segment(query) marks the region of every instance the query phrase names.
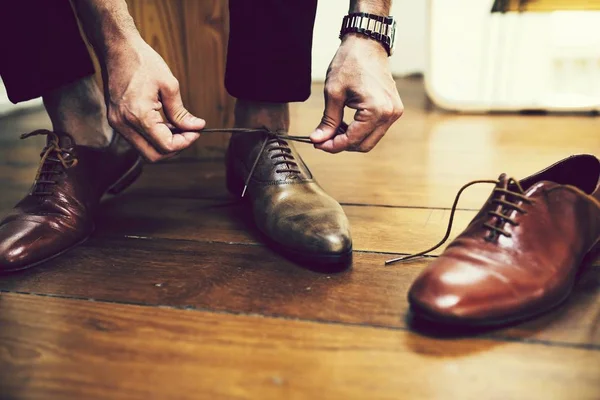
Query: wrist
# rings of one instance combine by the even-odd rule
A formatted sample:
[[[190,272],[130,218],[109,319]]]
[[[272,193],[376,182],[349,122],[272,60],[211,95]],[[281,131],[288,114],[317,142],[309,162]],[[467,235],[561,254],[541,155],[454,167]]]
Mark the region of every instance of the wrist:
[[[131,28],[126,26],[120,26],[111,22],[104,22],[101,27],[99,37],[100,48],[98,49],[100,52],[99,57],[104,58],[137,48],[136,43],[143,40],[135,27]]]
[[[103,62],[105,57],[119,48],[124,47],[123,43],[131,43],[141,39],[140,35],[131,16],[128,11],[127,6],[124,0],[109,1],[103,0],[74,0],[73,3],[78,16],[82,23],[84,30],[100,61]]]
[[[388,55],[387,50],[383,47],[381,43],[363,34],[351,32],[348,32],[342,37],[341,42],[341,46],[348,47],[360,47],[362,52],[368,52],[369,55],[377,55],[381,56],[386,59],[388,59]]]
[[[350,4],[349,13],[363,12],[382,16],[386,16],[390,14],[391,0],[351,0]]]

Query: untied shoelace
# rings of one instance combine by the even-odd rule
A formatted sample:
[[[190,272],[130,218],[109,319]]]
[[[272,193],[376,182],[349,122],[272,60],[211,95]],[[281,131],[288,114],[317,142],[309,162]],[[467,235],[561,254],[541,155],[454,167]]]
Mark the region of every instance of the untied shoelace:
[[[531,205],[534,201],[526,197],[523,189],[518,180],[511,177],[507,179],[507,188],[496,187],[493,191],[494,195],[500,195],[499,198],[493,195],[490,202],[498,206],[496,210],[489,210],[487,214],[497,218],[495,224],[487,222],[482,225],[490,231],[485,240],[491,241],[500,236],[512,237],[510,233],[503,229],[503,224],[508,223],[514,226],[519,224],[507,214],[513,210],[523,214],[527,212],[516,202],[519,200]],[[470,182],[461,187],[457,193],[454,202],[452,206],[448,224],[444,237],[436,244],[430,248],[414,254],[400,257],[385,261],[385,265],[390,265],[394,263],[410,261],[427,255],[444,244],[450,236],[455,214],[460,197],[464,190],[473,185],[485,183],[497,185],[501,183],[501,179],[496,180],[478,180]],[[515,190],[508,189],[512,185]],[[516,199],[511,201],[509,198]]]

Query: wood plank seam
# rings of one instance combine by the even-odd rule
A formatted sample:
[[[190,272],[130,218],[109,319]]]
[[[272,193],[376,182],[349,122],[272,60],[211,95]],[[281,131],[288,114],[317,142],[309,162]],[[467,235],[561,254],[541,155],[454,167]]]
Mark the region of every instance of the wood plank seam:
[[[123,235],[99,234],[98,237],[110,239],[120,239],[124,238],[130,240],[141,240],[164,241],[168,242],[170,241],[177,242],[207,244],[217,244],[241,246],[266,247],[268,248],[264,243],[251,243],[237,242],[213,240],[184,239],[180,239],[159,237],[153,237],[129,235]],[[355,250],[352,252],[360,254],[371,254],[382,255],[397,256],[410,255],[413,253],[401,252],[378,251],[374,250]],[[438,258],[438,255],[431,254],[422,256],[414,260],[432,260]],[[392,266],[388,266],[384,268],[395,268]],[[84,243],[82,247],[87,246]],[[593,266],[597,266],[596,262]]]
[[[237,246],[243,246],[264,247],[268,248],[269,247],[262,243],[249,243],[228,241],[212,240],[184,239],[142,236],[130,235],[122,235],[103,234],[101,233],[96,236],[109,239],[120,239],[124,238],[130,240],[143,240],[175,242],[207,244],[219,244]],[[379,251],[373,250],[355,250],[352,252],[362,254],[372,254],[381,255],[398,256],[409,255],[412,253],[400,252]],[[420,259],[434,259],[438,257],[437,255],[428,255],[418,258]],[[82,248],[86,246],[86,244],[82,244]],[[385,268],[394,268],[390,266]]]
[[[115,301],[74,296],[52,294],[21,291],[15,291],[0,289],[0,299],[3,294],[15,294],[27,296],[44,297],[78,301],[86,301],[95,302],[103,304],[112,304],[126,306],[168,309],[222,315],[242,316],[275,320],[297,321],[327,325],[355,327],[363,327],[389,331],[398,331],[407,332],[419,334],[408,327],[394,327],[372,324],[345,322],[316,319],[291,317],[278,314],[264,314],[240,312],[228,310],[216,310],[204,307],[159,305],[128,301]],[[596,352],[600,352],[600,345],[585,343],[580,344],[528,338],[509,337],[490,333],[466,337],[461,337],[467,340],[489,340],[502,343],[515,343],[538,346],[579,349]]]

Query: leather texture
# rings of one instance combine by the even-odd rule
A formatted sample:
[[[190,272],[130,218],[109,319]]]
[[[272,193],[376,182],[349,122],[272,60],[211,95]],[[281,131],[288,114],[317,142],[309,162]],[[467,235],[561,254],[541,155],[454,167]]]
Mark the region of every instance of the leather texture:
[[[277,249],[299,261],[306,263],[343,264],[348,262],[352,249],[352,243],[348,220],[340,204],[324,192],[315,180],[293,145],[289,141],[274,137],[268,138],[264,134],[247,133],[233,135],[227,152],[227,180],[230,191],[236,196],[240,196],[256,159],[256,165],[250,180],[244,197],[248,201],[256,226]],[[261,149],[266,139],[266,145],[261,153]]]
[[[0,272],[16,271],[34,266],[58,255],[87,239],[94,230],[94,214],[103,195],[109,191],[113,194],[124,189],[141,174],[142,161],[137,152],[119,135],[115,133],[111,142],[106,148],[100,149],[77,145],[72,137],[65,133],[45,131],[37,131],[29,135],[42,134],[47,136],[47,145],[42,154],[43,158],[38,175],[30,191],[0,223]]]
[[[571,292],[585,257],[593,254],[600,238],[600,162],[593,155],[577,155],[565,159],[538,173],[515,183],[504,175],[500,176],[496,187],[484,206],[467,227],[445,250],[442,254],[423,271],[410,288],[408,297],[413,311],[416,315],[435,322],[466,325],[493,325],[509,323],[533,317],[558,305],[566,299]]]

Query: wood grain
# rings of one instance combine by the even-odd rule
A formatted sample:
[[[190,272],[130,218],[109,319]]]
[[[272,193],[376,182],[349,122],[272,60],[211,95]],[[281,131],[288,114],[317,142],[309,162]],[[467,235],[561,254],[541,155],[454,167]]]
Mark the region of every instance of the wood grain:
[[[186,40],[185,50],[187,55],[187,71],[186,82],[190,91],[190,108],[194,113],[207,121],[207,127],[218,128],[233,127],[233,115],[234,99],[227,93],[224,84],[225,65],[229,31],[228,2],[221,0],[198,1],[194,0],[183,0],[182,4],[183,12],[183,24]],[[227,145],[229,135],[208,135],[200,138],[195,146],[196,150],[200,149],[203,157],[222,156]]]
[[[0,290],[47,294],[105,301],[213,310],[222,312],[245,313],[396,328],[411,327],[406,295],[411,284],[428,261],[421,261],[390,267],[383,266],[383,262],[390,255],[355,253],[352,269],[343,273],[326,275],[308,271],[261,246],[202,243],[190,241],[96,238],[86,244],[39,268],[20,274],[0,277]],[[509,329],[490,332],[493,337],[533,341],[546,341],[600,349],[600,268],[594,266],[586,272],[568,303],[563,307],[543,317]]]
[[[411,399],[503,399],[538,398],[596,400],[600,389],[600,353],[575,349],[517,343],[501,343],[485,339],[469,340],[437,340],[402,331],[320,324],[268,318],[107,304],[8,294],[1,294],[0,299],[0,361],[2,368],[3,393],[10,398],[45,399],[161,399],[165,398],[308,399],[366,399]]]
[[[161,197],[143,198],[139,196],[126,195],[107,201],[104,205],[99,220],[98,235],[131,236],[202,241],[228,242],[251,244],[262,243],[260,238],[244,204],[233,199],[220,201]],[[438,242],[444,235],[450,214],[449,210],[418,209],[350,206],[343,206],[350,221],[355,250],[404,253],[416,253]],[[455,218],[452,238],[463,230],[474,216],[476,211],[458,211]],[[439,254],[443,248],[431,253]]]
[[[224,87],[224,76],[229,27],[227,1],[221,0],[200,1],[192,0],[127,0],[130,11],[143,38],[163,57],[175,76],[179,81],[184,104],[194,114],[207,120],[207,126],[216,127],[231,126],[234,101],[227,93]],[[200,158],[222,156],[227,145],[227,136],[210,136],[202,138],[182,154]]]
[[[187,59],[185,37],[185,33],[183,29],[183,10],[180,0],[127,0],[128,8],[140,33],[144,39],[156,52],[160,54],[170,68],[172,73],[180,82],[184,103],[189,103],[191,92],[186,81],[187,75]]]

